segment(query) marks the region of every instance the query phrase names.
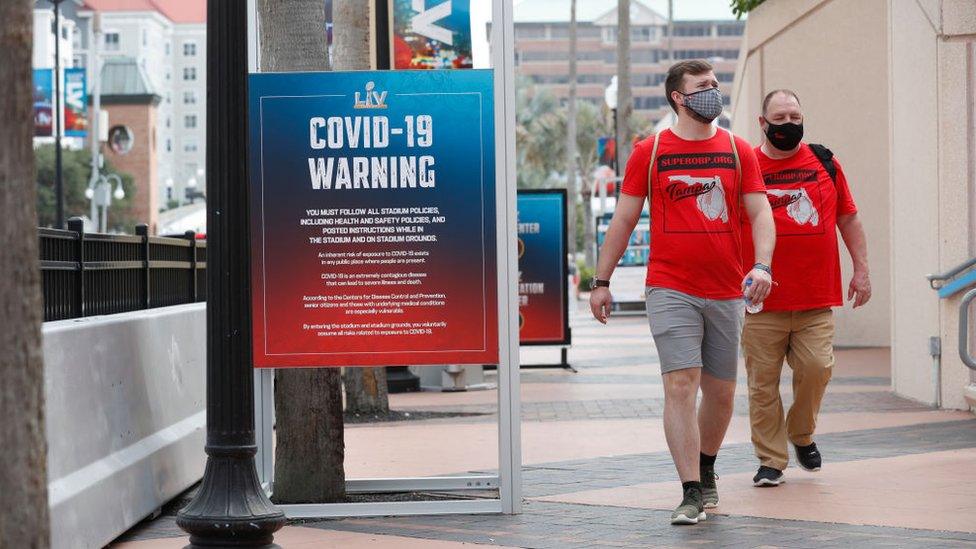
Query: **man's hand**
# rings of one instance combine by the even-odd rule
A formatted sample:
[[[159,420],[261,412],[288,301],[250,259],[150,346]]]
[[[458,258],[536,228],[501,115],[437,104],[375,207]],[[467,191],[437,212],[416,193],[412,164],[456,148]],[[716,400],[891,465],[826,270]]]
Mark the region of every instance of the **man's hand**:
[[[869,275],[867,271],[855,271],[849,286],[848,297],[849,301],[853,300],[855,309],[865,304],[870,300],[872,293]]]
[[[753,304],[759,304],[763,302],[770,293],[772,285],[772,280],[770,274],[764,270],[760,269],[752,269],[742,281],[742,287],[743,293]],[[747,288],[745,282],[752,278],[752,284]]]
[[[590,301],[591,311],[595,319],[604,324],[606,324],[610,314],[612,302],[612,295],[607,287],[597,287],[592,290],[590,294]]]

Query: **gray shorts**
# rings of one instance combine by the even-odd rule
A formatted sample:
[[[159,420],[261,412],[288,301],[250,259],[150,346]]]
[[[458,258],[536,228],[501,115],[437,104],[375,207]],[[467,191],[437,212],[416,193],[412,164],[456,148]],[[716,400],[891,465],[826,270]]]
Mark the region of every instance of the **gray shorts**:
[[[700,367],[707,373],[719,379],[732,381],[736,380],[739,344],[744,316],[744,304],[741,299],[719,300],[700,298],[666,288],[648,287],[646,291],[646,304],[650,329],[656,345],[660,359],[662,374],[681,369]]]

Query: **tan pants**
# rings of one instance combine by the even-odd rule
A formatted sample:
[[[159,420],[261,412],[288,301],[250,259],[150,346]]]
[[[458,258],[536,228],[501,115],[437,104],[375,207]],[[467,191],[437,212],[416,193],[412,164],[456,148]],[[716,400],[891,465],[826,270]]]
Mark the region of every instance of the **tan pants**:
[[[823,395],[831,376],[834,363],[833,346],[834,323],[831,308],[788,312],[764,312],[746,315],[742,338],[748,381],[752,440],[761,464],[783,471],[788,463],[788,441],[800,446],[811,444]],[[784,357],[793,371],[793,387],[794,401],[785,419],[779,387]]]

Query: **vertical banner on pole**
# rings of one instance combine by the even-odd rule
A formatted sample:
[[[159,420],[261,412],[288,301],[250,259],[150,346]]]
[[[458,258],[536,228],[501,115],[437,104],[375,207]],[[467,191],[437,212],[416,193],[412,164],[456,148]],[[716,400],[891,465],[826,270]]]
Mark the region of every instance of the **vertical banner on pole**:
[[[65,136],[74,137],[83,137],[87,136],[88,120],[88,100],[86,80],[86,72],[84,68],[65,68],[64,73],[64,95],[63,102],[64,106]]]
[[[53,69],[33,69],[33,93],[34,133],[35,137],[51,137],[53,133],[54,120],[53,83]]]
[[[492,70],[438,71],[319,73],[263,73],[250,75],[251,184],[254,201],[251,209],[254,363],[256,367],[496,364],[499,360],[496,238],[495,143]]]
[[[570,343],[570,333],[568,317],[568,284],[566,212],[567,203],[565,188],[541,191],[519,191],[517,202],[518,211],[519,319],[519,337],[521,345],[566,345]]]
[[[470,15],[470,0],[387,0],[390,4],[391,33],[390,48],[394,69],[422,69],[469,68],[473,67]]]

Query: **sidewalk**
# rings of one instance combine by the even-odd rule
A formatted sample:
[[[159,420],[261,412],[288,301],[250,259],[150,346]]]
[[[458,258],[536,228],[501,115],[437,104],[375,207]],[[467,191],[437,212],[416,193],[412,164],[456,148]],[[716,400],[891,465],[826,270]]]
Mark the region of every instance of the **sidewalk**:
[[[615,317],[607,328],[590,319],[581,302],[572,319],[574,342],[569,358],[579,374],[558,370],[525,370],[522,374],[524,513],[517,516],[455,516],[328,520],[285,527],[275,538],[282,547],[334,547],[449,548],[475,545],[542,548],[723,546],[730,547],[976,547],[976,481],[976,419],[971,413],[935,411],[924,405],[896,397],[890,391],[887,349],[838,350],[836,371],[823,404],[816,440],[824,455],[824,469],[816,474],[789,467],[783,487],[758,490],[750,484],[757,465],[750,442],[744,372],[741,367],[735,415],[716,465],[721,503],[703,525],[672,528],[667,519],[680,498],[680,487],[666,447],[661,421],[663,393],[654,350],[644,316]],[[495,391],[460,393],[419,393],[390,396],[395,410],[464,413],[460,417],[346,426],[346,470],[348,478],[434,475],[493,470],[498,466]],[[187,542],[168,514],[133,528],[113,546],[120,549],[183,548]],[[531,348],[523,350],[523,363],[553,363],[556,350]],[[787,367],[781,388],[789,403],[790,381]]]

